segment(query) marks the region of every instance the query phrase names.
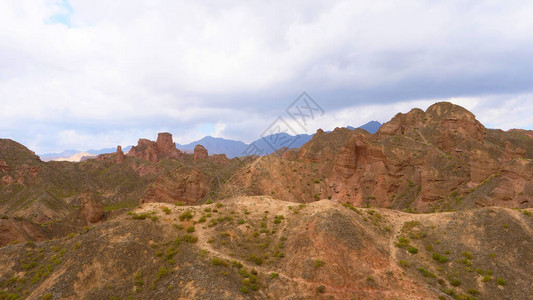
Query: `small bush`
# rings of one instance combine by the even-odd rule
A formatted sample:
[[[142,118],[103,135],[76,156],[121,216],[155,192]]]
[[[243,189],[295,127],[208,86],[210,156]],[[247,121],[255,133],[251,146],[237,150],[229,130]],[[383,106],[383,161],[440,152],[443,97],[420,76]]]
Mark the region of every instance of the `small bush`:
[[[451,285],[456,286],[460,286],[461,284],[460,280],[459,279],[455,277],[451,277],[450,279],[449,277],[449,281]]]
[[[141,286],[142,287],[144,283],[143,280],[142,276],[142,272],[138,272],[134,274],[133,285],[137,287],[138,291],[139,290]]]
[[[505,286],[506,285],[506,281],[502,278],[498,277],[496,280],[496,283],[501,286]]]
[[[246,222],[242,219],[239,219],[237,223],[239,224],[243,224]]]
[[[198,241],[198,237],[191,235],[187,234],[183,236],[182,240],[189,243],[196,243]]]
[[[412,254],[416,254],[418,253],[418,249],[414,247],[412,247],[412,246],[408,248],[408,252]]]
[[[251,254],[248,259],[249,261],[253,261],[256,265],[260,265],[264,262],[263,261],[261,257],[256,255],[257,254]]]
[[[189,211],[188,210],[184,212],[179,216],[180,221],[189,220],[193,218],[193,214]]]
[[[472,295],[475,296],[479,295],[480,294],[478,290],[474,289],[469,289],[467,292]]]
[[[274,272],[270,273],[269,277],[272,279],[280,277],[279,276],[279,274]]]
[[[1,217],[1,219],[9,219],[9,216],[5,214],[4,213]]]
[[[159,280],[161,278],[167,275],[168,273],[168,271],[165,266],[162,266],[158,271],[156,278]]]
[[[440,263],[444,263],[448,262],[448,258],[445,256],[438,253],[433,253],[432,255],[432,259],[438,261]]]
[[[467,259],[471,260],[473,259],[473,255],[469,252],[465,252],[467,251],[461,253],[461,255]]]
[[[195,228],[194,226],[190,226],[186,228],[186,232],[190,233],[195,232]]]
[[[240,292],[246,294],[248,294],[250,290],[249,290],[248,286],[245,285],[241,287]]]
[[[325,265],[325,262],[324,261],[320,259],[316,259],[315,261],[314,259],[314,268],[318,268]]]
[[[218,266],[227,266],[227,262],[224,260],[220,258],[216,257],[214,257],[211,261],[213,265]]]
[[[410,263],[408,263],[408,262],[404,260],[400,260],[399,263],[402,267],[410,267]]]
[[[171,213],[171,210],[167,207],[163,207],[162,210],[166,215],[167,213],[167,215]]]
[[[492,277],[488,275],[484,275],[481,281],[483,282],[487,282],[492,280]]]
[[[44,300],[49,300],[53,299],[52,294],[48,293],[47,293],[43,295],[41,299]]]
[[[317,292],[321,293],[325,293],[326,291],[326,289],[324,285],[321,285],[317,287]]]

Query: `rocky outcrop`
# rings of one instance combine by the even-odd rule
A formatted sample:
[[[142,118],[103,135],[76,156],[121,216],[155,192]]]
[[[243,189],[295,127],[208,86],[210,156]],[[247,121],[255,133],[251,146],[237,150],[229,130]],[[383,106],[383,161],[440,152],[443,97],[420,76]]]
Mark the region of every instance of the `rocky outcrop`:
[[[6,173],[9,172],[10,169],[6,162],[0,159],[0,172]]]
[[[148,188],[140,203],[159,202],[174,203],[181,202],[189,204],[193,204],[206,196],[209,190],[209,176],[200,171],[199,169],[190,167],[182,167],[165,176],[159,177],[157,181]]]
[[[116,162],[119,163],[123,162],[124,160],[124,154],[120,145],[118,147],[117,145],[116,156]]]
[[[44,241],[47,237],[46,233],[36,225],[26,220],[15,218],[10,218],[4,215],[0,220],[0,247],[4,246],[7,244],[15,242],[32,241]]]
[[[293,152],[289,152],[278,159],[261,160],[254,167],[243,170],[242,174],[235,177],[233,191],[243,189],[247,195],[272,194],[291,201],[307,202],[325,198],[362,206],[369,205],[416,211],[448,210],[493,205],[509,207],[529,207],[533,205],[533,186],[528,183],[533,167],[533,140],[523,131],[506,132],[486,129],[471,112],[459,106],[444,101],[431,106],[425,111],[414,109],[405,114],[400,113],[380,128],[377,134],[371,135],[363,131],[348,131],[338,128],[329,133],[319,130],[310,141],[300,148],[296,158]]]
[[[214,162],[221,163],[227,163],[229,160],[225,154],[214,154],[212,158]]]
[[[90,193],[85,193],[80,195],[81,201],[81,213],[85,219],[89,223],[96,223],[103,219],[105,214],[102,203],[99,200],[94,194]]]
[[[194,149],[194,161],[196,161],[202,159],[207,159],[209,156],[208,151],[204,146],[200,145],[196,145]]]
[[[172,135],[169,133],[159,133],[156,143],[147,139],[139,139],[137,146],[133,146],[127,155],[141,158],[148,161],[155,163],[159,162],[163,158],[173,158],[178,159],[182,157],[183,153],[177,149],[175,144],[172,140]]]

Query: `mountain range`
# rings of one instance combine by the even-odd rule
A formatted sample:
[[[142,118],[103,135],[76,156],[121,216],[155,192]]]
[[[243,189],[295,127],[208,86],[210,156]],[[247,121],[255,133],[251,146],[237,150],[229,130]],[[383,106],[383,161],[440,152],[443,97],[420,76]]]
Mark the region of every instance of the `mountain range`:
[[[311,139],[313,135],[302,134],[295,136],[290,135],[286,133],[280,133],[261,138],[249,144],[240,141],[208,136],[188,144],[176,144],[176,148],[186,151],[192,151],[196,145],[203,145],[210,153],[217,154],[224,154],[229,158],[238,157],[244,155],[247,148],[253,144],[263,151],[261,151],[262,155],[268,155],[282,148],[283,145],[268,141],[282,141],[284,140],[293,141],[289,146],[295,148],[300,147]],[[67,150],[57,153],[50,153],[38,154],[42,161],[47,161],[58,160],[79,161],[83,157],[89,157],[86,155],[80,155],[80,153],[88,153],[95,156],[101,154],[114,152],[116,148],[102,148],[104,149],[82,151],[78,150]],[[371,121],[359,127],[359,128],[375,134],[381,125],[379,121]],[[128,146],[123,149],[126,153],[132,146]],[[348,126],[348,129],[355,129],[354,127]]]

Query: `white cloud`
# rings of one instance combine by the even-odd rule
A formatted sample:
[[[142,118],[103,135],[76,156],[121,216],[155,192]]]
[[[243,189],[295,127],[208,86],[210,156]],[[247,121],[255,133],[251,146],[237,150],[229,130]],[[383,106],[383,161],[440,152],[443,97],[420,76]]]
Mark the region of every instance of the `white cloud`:
[[[440,99],[452,99],[474,110],[479,119],[493,127],[507,128],[518,127],[533,128],[533,119],[523,112],[531,108],[531,81],[533,74],[533,36],[529,33],[533,25],[533,3],[529,1],[378,1],[208,1],[96,1],[9,0],[0,2],[0,130],[3,135],[32,145],[37,152],[65,146],[64,134],[70,132],[86,138],[71,138],[80,146],[87,142],[88,148],[123,142],[120,136],[154,135],[159,130],[171,130],[179,141],[186,142],[202,133],[190,131],[205,123],[217,124],[212,134],[251,141],[281,112],[290,101],[305,90],[321,99],[328,115],[316,127],[359,125],[370,119],[385,121],[397,111],[410,109],[412,104],[426,106]],[[70,21],[66,24],[50,21],[59,15]],[[39,134],[38,127],[50,129],[45,135]],[[13,128],[29,126],[27,133]],[[116,135],[101,134],[105,128]]]

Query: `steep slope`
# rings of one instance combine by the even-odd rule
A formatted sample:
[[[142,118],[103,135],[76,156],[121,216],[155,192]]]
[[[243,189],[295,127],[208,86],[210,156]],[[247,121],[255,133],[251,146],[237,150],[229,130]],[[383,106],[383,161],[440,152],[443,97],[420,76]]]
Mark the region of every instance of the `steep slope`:
[[[467,297],[525,299],[533,297],[531,268],[533,219],[529,212],[495,208],[443,214],[415,215],[384,209],[357,209],[349,205],[343,206],[330,201],[321,201],[306,205],[298,205],[262,196],[249,198],[234,198],[215,204],[188,207],[159,204],[144,204],[131,213],[64,238],[46,242],[19,244],[0,248],[0,293],[4,295],[18,295],[33,299],[44,297],[68,299],[150,298],[243,299],[316,298],[411,299],[447,299],[448,295],[463,299]]]

